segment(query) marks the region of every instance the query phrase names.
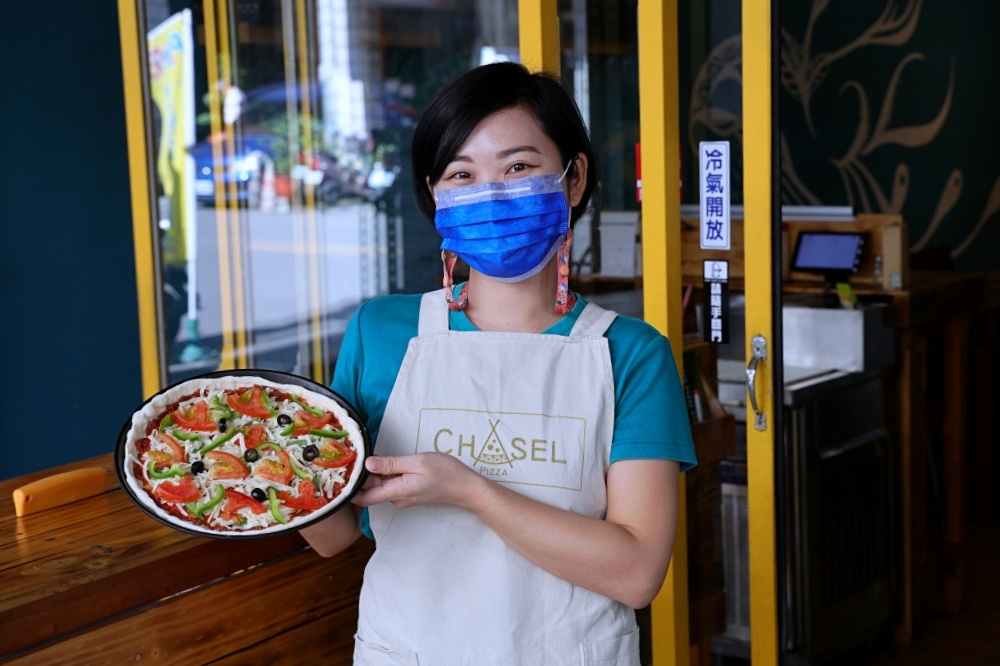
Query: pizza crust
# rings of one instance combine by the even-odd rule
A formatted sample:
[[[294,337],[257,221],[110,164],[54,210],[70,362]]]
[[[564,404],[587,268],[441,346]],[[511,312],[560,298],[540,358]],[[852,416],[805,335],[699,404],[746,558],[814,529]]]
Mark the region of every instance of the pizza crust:
[[[278,383],[258,376],[248,375],[238,375],[212,378],[197,378],[180,383],[153,397],[134,413],[124,443],[121,465],[129,492],[145,510],[162,520],[186,531],[203,533],[208,536],[261,536],[297,529],[333,512],[353,495],[364,474],[367,435],[341,404],[327,396],[310,390],[300,385]],[[322,508],[305,515],[292,516],[287,523],[252,529],[238,530],[226,530],[212,529],[195,522],[182,519],[161,507],[150,495],[144,486],[145,480],[135,474],[139,443],[145,439],[150,423],[162,416],[167,407],[193,394],[253,388],[255,385],[299,396],[316,408],[332,412],[348,435],[348,439],[357,453],[357,458],[352,465],[344,486],[335,498]]]

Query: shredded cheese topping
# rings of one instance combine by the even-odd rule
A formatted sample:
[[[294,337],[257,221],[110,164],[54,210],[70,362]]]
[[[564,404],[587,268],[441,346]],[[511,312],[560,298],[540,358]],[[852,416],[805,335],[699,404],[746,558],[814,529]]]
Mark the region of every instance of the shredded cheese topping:
[[[220,533],[258,535],[295,528],[333,511],[350,495],[359,481],[364,466],[365,438],[359,425],[337,401],[299,386],[280,384],[260,377],[234,376],[190,380],[157,395],[134,414],[125,445],[124,469],[131,494],[150,512],[171,524],[208,534]],[[273,416],[261,418],[234,413],[226,419],[225,431],[199,432],[185,429],[176,424],[159,427],[171,405],[180,401],[178,409],[185,410],[207,399],[209,406],[217,404],[226,405],[226,396],[234,391],[242,392],[259,386],[267,391]],[[263,510],[256,513],[248,507],[228,511],[226,498],[203,512],[200,520],[192,513],[199,503],[207,503],[221,488],[235,490],[250,497],[256,488],[266,496],[270,489],[297,498],[299,493],[299,483],[304,479],[310,482],[305,488],[330,500],[317,510],[291,509],[279,500],[274,508],[286,522],[276,519],[269,499],[260,502]],[[333,415],[335,422],[322,428],[328,432],[341,429],[348,433],[344,438],[324,437],[314,434],[282,434],[291,428],[278,422],[278,417],[283,414],[293,421],[303,407],[290,399],[278,400],[272,393],[294,395],[311,407]],[[251,425],[261,425],[266,433],[264,441],[277,445],[290,459],[294,473],[287,485],[257,472],[269,465],[284,465],[279,452],[272,446],[257,445],[258,460],[249,463],[245,457],[248,447],[244,431]],[[237,434],[210,450],[229,454],[239,459],[249,472],[245,478],[213,478],[211,454],[202,450],[234,428]],[[321,448],[326,440],[336,441],[356,454],[354,461],[343,467],[324,467],[306,459],[308,447]],[[164,483],[176,484],[183,478],[191,478],[201,498],[192,502],[169,502],[157,496],[156,489]],[[174,455],[174,449],[162,434],[170,435],[184,450],[185,460],[176,464],[184,473],[183,477],[164,475],[174,465],[160,460]],[[192,469],[199,461],[205,469],[198,474]],[[154,478],[150,472],[151,461],[158,475],[165,478]]]

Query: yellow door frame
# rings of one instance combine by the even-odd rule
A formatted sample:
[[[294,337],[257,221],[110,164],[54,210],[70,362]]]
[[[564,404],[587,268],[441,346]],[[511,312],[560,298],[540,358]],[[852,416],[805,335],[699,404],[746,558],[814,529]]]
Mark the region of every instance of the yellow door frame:
[[[152,204],[153,198],[150,176],[147,136],[147,116],[146,67],[143,59],[145,31],[141,29],[135,0],[118,0],[121,57],[123,68],[123,80],[132,218],[139,325],[141,381],[144,398],[154,395],[165,385],[163,351],[160,336],[159,284],[155,277],[160,273],[156,241],[153,237]]]
[[[767,666],[778,663],[779,655],[775,477],[774,470],[776,432],[774,378],[776,360],[780,361],[780,342],[774,336],[774,303],[775,218],[777,199],[774,193],[776,157],[774,117],[772,40],[775,34],[773,0],[742,0],[742,33],[744,189],[744,258],[746,358],[753,359],[751,345],[754,334],[766,339],[768,358],[757,366],[755,377],[757,405],[763,418],[763,430],[753,424],[754,416],[748,409],[747,428],[751,657],[753,665]]]
[[[140,342],[142,389],[144,397],[152,396],[167,384],[166,348],[161,339],[161,304],[160,265],[158,253],[159,239],[154,236],[153,203],[153,177],[148,151],[148,68],[145,62],[147,26],[142,25],[137,0],[118,0],[120,43],[122,62],[127,144],[128,148]],[[239,213],[237,205],[229,209],[221,204],[224,199],[221,185],[217,183],[217,216],[219,239],[220,290],[222,301],[223,345],[220,369],[246,366],[246,344],[242,288],[233,291],[232,284],[242,285],[239,257]],[[205,3],[206,50],[209,61],[210,86],[217,84],[218,80],[229,81],[228,56],[218,60],[218,52],[229,53],[228,28],[217,35],[217,27],[229,21],[225,14],[216,18],[216,2],[225,12],[226,0],[211,0]],[[217,96],[210,96],[213,135],[221,132],[221,110]],[[226,149],[233,153],[233,140],[231,128],[226,128]],[[215,151],[214,162],[221,163],[221,152]],[[217,45],[216,36],[221,36],[222,43]]]

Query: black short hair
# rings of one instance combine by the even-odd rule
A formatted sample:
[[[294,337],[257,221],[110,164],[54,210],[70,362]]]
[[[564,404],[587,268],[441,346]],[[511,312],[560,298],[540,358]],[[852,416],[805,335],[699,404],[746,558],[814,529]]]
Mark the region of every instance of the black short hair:
[[[510,62],[501,62],[476,67],[453,80],[434,97],[422,115],[414,133],[411,156],[414,194],[421,211],[433,222],[435,211],[435,204],[426,182],[436,183],[459,150],[480,122],[493,113],[518,106],[524,106],[535,115],[545,133],[559,149],[563,165],[580,153],[586,155],[588,162],[587,181],[581,201],[571,210],[571,225],[583,214],[598,179],[597,158],[586,127],[577,105],[556,76],[543,72],[531,73],[522,65]]]

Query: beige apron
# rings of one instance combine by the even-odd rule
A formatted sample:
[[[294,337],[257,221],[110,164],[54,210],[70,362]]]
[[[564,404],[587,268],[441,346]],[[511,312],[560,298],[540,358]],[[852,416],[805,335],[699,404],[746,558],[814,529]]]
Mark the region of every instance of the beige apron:
[[[449,331],[445,296],[439,291],[422,296],[417,337],[411,340],[386,408],[375,449],[378,455],[400,455],[436,451],[456,457],[485,476],[538,501],[599,519],[607,513],[606,481],[614,414],[613,377],[605,332],[616,315],[588,303],[569,336],[514,333]],[[377,548],[365,571],[355,652],[355,664],[485,665],[602,664],[632,666],[639,663],[639,637],[632,609],[551,575],[519,555],[471,513],[451,506],[422,506],[400,509],[385,503],[369,509]]]

